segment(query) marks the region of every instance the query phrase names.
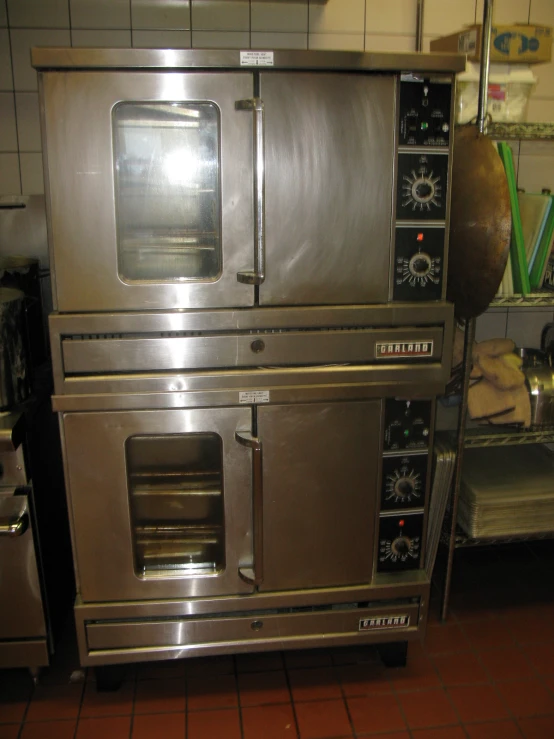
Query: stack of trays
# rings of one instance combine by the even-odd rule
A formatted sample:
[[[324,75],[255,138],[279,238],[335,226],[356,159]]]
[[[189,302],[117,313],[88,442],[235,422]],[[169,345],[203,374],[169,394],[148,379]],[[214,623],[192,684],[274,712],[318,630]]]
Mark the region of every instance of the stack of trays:
[[[425,567],[427,575],[431,577],[433,571],[447,503],[450,489],[456,456],[454,451],[445,437],[438,432],[435,436],[434,449],[434,470],[429,512]]]
[[[518,536],[554,532],[554,453],[542,446],[512,446],[477,449],[469,449],[465,452],[458,511],[458,523],[471,538],[488,538]]]

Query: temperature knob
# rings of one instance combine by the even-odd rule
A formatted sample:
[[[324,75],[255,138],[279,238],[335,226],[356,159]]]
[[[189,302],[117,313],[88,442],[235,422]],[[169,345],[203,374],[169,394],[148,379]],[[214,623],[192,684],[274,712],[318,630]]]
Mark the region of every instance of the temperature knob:
[[[434,182],[429,179],[422,177],[414,182],[412,186],[412,196],[416,202],[426,203],[432,200],[435,193],[435,187]]]
[[[412,505],[422,498],[423,489],[421,472],[416,468],[417,464],[421,465],[421,459],[425,460],[425,457],[421,458],[415,458],[414,463],[411,463],[410,458],[406,458],[402,463],[386,476],[384,501],[385,507],[387,503],[393,504],[393,507],[403,507],[410,503]]]
[[[405,536],[399,536],[392,542],[391,549],[393,553],[402,558],[406,556],[411,552],[412,548],[412,542],[409,537]]]
[[[433,261],[427,253],[420,252],[411,257],[408,267],[410,274],[417,278],[427,276],[430,272],[433,265]]]

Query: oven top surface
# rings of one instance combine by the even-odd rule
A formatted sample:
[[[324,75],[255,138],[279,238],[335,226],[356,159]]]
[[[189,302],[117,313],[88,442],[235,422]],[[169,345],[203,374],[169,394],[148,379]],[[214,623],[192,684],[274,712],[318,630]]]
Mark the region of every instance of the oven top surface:
[[[229,69],[238,68],[268,71],[272,69],[327,70],[343,70],[377,72],[459,72],[465,70],[465,56],[459,54],[437,53],[404,53],[370,52],[277,50],[273,51],[239,50],[140,49],[55,48],[33,48],[32,53],[32,65],[38,69],[157,69],[210,68]]]

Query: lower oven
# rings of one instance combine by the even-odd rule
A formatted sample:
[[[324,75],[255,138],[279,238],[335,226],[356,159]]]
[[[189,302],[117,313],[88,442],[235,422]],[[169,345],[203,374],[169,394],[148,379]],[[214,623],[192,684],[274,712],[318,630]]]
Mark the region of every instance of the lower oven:
[[[450,311],[435,305],[417,326],[391,326],[403,313],[398,306],[387,315],[368,308],[326,314],[328,326],[306,326],[308,314],[296,310],[299,326],[290,332],[277,330],[280,312],[249,312],[248,327],[235,315],[202,316],[201,332],[190,313],[130,317],[54,316],[51,321],[56,387],[55,406],[60,413],[78,589],[76,617],[82,663],[95,665],[196,655],[312,646],[407,641],[420,636],[425,624],[429,586],[424,564],[435,397],[447,380],[451,338]],[[318,361],[306,365],[310,352]],[[261,365],[260,354],[272,362]],[[234,329],[223,330],[228,319]]]

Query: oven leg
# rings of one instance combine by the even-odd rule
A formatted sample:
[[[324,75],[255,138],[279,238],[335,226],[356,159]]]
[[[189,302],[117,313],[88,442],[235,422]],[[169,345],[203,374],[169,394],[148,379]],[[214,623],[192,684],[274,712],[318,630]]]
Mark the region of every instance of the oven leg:
[[[408,643],[407,641],[402,641],[398,642],[394,642],[379,644],[377,650],[382,661],[385,666],[393,668],[406,666]]]
[[[126,669],[125,665],[109,665],[105,666],[98,666],[94,667],[97,690],[99,692],[113,692],[119,690],[124,680]]]

